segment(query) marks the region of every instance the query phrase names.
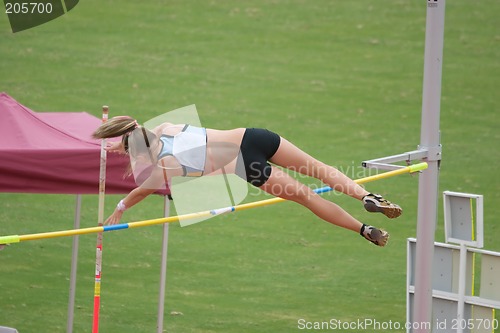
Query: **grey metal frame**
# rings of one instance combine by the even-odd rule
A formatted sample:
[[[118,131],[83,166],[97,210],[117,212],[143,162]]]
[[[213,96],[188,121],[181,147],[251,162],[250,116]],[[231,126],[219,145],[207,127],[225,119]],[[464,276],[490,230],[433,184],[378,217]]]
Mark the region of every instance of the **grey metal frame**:
[[[442,155],[442,147],[440,143],[440,107],[444,32],[445,0],[427,0],[423,87],[421,129],[420,144],[416,150],[396,155],[365,161],[361,164],[369,168],[386,169],[390,170],[401,167],[392,164],[403,161],[409,163],[414,160],[428,162],[428,168],[421,173],[419,180],[418,210],[417,225],[417,239],[415,265],[418,273],[415,278],[414,306],[412,319],[417,322],[432,322],[432,261],[434,250],[435,231],[437,219],[437,213],[439,178],[439,168]],[[430,332],[430,330],[424,327],[414,330],[416,332]]]

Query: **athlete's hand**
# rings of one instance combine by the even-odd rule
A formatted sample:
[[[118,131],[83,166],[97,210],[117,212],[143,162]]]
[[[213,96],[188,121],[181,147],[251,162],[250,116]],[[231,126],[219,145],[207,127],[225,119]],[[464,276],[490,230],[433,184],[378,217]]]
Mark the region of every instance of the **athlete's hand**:
[[[108,217],[104,223],[104,225],[115,225],[120,223],[121,218],[123,214],[123,212],[118,210],[115,210],[112,215]]]

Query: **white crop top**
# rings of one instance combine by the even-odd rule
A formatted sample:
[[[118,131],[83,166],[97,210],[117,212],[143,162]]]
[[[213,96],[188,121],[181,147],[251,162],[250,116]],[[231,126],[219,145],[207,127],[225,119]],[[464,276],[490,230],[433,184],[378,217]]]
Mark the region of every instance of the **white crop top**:
[[[185,125],[181,131],[173,136],[164,134],[160,136],[161,147],[160,152],[158,155],[158,160],[168,156],[173,156],[181,166],[184,172],[184,176],[192,176],[194,177],[203,175],[205,165],[207,145],[207,138],[206,129],[190,125]]]

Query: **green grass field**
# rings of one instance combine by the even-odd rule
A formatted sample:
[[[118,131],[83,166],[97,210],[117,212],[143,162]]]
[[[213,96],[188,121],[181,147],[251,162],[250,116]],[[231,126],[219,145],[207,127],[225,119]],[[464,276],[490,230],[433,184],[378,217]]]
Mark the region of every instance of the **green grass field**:
[[[214,128],[269,127],[313,155],[356,178],[364,173],[360,161],[415,149],[419,143],[426,8],[426,1],[305,1],[299,0],[251,1],[107,1],[85,0],[65,16],[33,29],[13,34],[3,9],[0,18],[0,89],[35,111],[86,111],[99,117],[103,103],[109,105],[111,115],[128,114],[144,122],[164,112],[189,104],[196,104],[203,126]],[[303,208],[290,202],[224,216],[190,227],[170,226],[165,332],[284,332],[301,332],[297,321],[364,320],[404,322],[406,313],[406,238],[416,236],[418,177],[402,176],[366,185],[369,190],[383,194],[406,209],[402,217],[394,221],[366,213],[357,201],[335,194],[326,195],[364,222],[386,228],[392,234],[388,247],[379,249],[355,234],[324,223]],[[485,198],[485,249],[500,251],[500,228],[495,208],[500,199],[500,179],[496,169],[500,159],[500,112],[498,94],[500,86],[500,3],[496,0],[473,1],[457,0],[447,2],[446,14],[441,115],[443,154],[439,189],[483,194]],[[66,332],[71,238],[16,243],[0,253],[0,325],[18,328],[19,332]],[[162,226],[106,233],[104,243],[101,332],[155,332]],[[0,235],[31,233],[72,228],[75,197],[67,195],[37,195],[0,193]],[[96,236],[81,236],[74,332],[91,332]],[[125,222],[158,217],[162,215],[162,198],[151,197],[125,214]],[[97,225],[97,196],[83,196],[82,228]],[[444,241],[442,202],[435,241]],[[111,213],[120,196],[106,196],[106,214]],[[247,202],[265,197],[252,189]]]

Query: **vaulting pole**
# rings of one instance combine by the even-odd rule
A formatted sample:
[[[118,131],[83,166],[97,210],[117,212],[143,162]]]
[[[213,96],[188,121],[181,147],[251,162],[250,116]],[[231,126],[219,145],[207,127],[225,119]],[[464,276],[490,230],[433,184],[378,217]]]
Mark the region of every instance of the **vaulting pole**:
[[[100,298],[102,262],[102,251],[103,235],[100,231],[97,236],[96,255],[95,277],[94,292],[93,322],[92,327],[92,333],[98,333],[99,329]],[[99,188],[98,217],[98,226],[103,226],[104,222],[104,205],[105,193],[106,171],[106,161],[107,157],[105,148],[106,146],[106,140],[102,138],[101,143],[100,165]],[[108,106],[103,106],[102,122],[105,123],[108,118]]]
[[[87,234],[141,227],[176,222],[181,220],[185,220],[209,217],[216,215],[248,209],[260,207],[282,202],[287,200],[280,198],[273,198],[265,200],[228,207],[216,209],[200,212],[161,218],[113,225],[60,231],[21,235],[12,235],[0,237],[0,244],[6,244],[34,240]],[[405,174],[418,172],[427,169],[427,163],[424,162],[399,169],[383,173],[354,180],[356,183],[361,184]],[[317,193],[323,193],[331,191],[333,189],[327,186],[313,190]]]

